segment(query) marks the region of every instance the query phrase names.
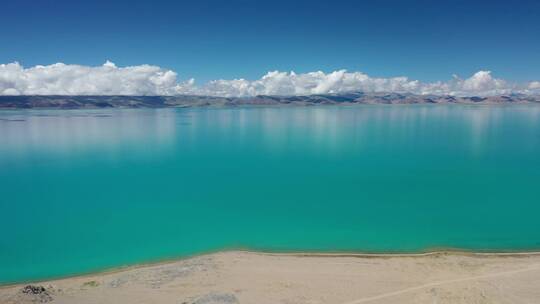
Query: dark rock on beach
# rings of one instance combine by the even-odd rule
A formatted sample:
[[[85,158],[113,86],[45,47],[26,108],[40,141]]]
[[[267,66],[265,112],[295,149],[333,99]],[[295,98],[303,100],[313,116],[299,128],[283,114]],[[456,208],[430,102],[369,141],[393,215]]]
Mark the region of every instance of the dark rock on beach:
[[[27,285],[21,289],[21,293],[29,297],[32,302],[42,303],[46,303],[52,301],[53,299],[49,292],[45,287],[38,285]]]

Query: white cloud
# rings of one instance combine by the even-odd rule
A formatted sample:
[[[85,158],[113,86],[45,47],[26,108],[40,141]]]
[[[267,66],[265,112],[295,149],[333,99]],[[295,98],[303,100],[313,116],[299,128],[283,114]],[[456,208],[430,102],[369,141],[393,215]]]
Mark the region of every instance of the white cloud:
[[[536,81],[521,85],[513,84],[501,79],[494,78],[489,71],[480,71],[465,80],[455,76],[450,81],[425,83],[405,77],[379,78],[372,77],[360,72],[349,72],[342,70],[326,73],[320,71],[301,74],[276,71],[269,72],[260,79],[252,81],[243,79],[223,80],[214,80],[200,86],[196,86],[193,79],[183,82],[177,81],[177,73],[157,66],[146,65],[118,67],[113,63],[108,61],[101,66],[70,65],[61,63],[25,68],[18,63],[0,64],[0,95],[172,95],[183,94],[225,96],[284,95],[302,95],[332,93],[341,93],[354,91],[375,92],[394,92],[422,94],[446,94],[463,96],[507,94],[512,92],[521,93],[540,93],[540,82]]]
[[[16,94],[31,95],[140,95],[175,94],[177,86],[182,86],[176,79],[177,74],[170,70],[166,70],[156,66],[144,65],[125,67],[118,67],[108,60],[104,65],[95,67],[59,63],[46,66],[39,65],[31,68],[24,68],[18,63],[0,64],[0,94],[7,95]]]
[[[529,83],[528,88],[532,90],[539,89],[540,89],[540,81],[534,81]]]

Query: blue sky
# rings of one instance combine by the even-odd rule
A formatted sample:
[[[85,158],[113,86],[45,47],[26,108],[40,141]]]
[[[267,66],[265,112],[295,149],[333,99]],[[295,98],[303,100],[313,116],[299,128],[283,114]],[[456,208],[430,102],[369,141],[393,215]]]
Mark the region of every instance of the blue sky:
[[[26,67],[57,62],[87,65],[100,65],[108,59],[120,66],[150,64],[177,71],[180,81],[193,77],[199,82],[215,79],[227,79],[238,78],[257,79],[271,70],[306,72],[321,70],[327,72],[342,69],[361,71],[375,77],[405,76],[423,81],[448,80],[454,73],[466,78],[478,70],[491,70],[497,77],[520,82],[540,79],[540,1],[295,1],[238,1],[86,1],[44,0],[40,1],[3,1],[0,22],[0,63],[19,62]]]

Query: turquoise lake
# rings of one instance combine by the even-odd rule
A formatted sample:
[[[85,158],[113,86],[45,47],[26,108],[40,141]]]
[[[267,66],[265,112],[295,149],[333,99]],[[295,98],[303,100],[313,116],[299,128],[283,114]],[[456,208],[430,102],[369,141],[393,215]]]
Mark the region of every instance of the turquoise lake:
[[[273,107],[166,109],[54,110],[0,110],[0,284],[79,274],[122,266],[235,248],[276,251],[415,252],[443,248],[489,251],[540,250],[540,105],[482,106],[456,105],[370,105],[365,106]]]

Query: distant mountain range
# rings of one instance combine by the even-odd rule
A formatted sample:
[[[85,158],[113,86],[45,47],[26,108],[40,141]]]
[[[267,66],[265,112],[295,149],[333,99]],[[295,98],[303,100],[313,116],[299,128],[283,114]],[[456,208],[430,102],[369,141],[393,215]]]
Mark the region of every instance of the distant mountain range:
[[[67,109],[90,108],[151,108],[174,107],[213,107],[255,105],[298,105],[302,106],[317,105],[381,104],[425,104],[429,103],[438,104],[452,103],[467,104],[496,104],[519,103],[540,103],[540,95],[530,95],[516,94],[482,97],[459,97],[447,95],[423,95],[392,93],[367,93],[358,92],[354,93],[310,95],[302,96],[269,96],[263,95],[251,97],[221,97],[184,95],[180,96],[65,96],[61,95],[49,96],[0,96],[0,108],[58,108]]]

